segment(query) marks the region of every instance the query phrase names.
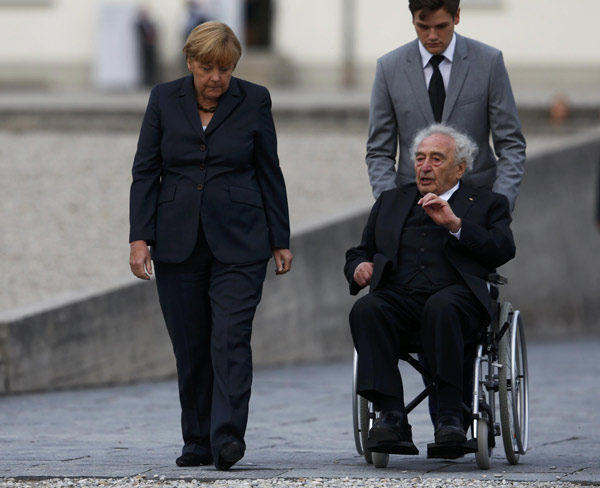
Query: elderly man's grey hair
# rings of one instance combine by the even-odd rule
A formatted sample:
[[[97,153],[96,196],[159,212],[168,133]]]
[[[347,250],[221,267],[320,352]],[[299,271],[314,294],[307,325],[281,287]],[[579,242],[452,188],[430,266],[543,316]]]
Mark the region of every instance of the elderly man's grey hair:
[[[413,140],[410,151],[412,159],[415,160],[418,147],[424,139],[432,135],[439,134],[445,135],[453,139],[455,143],[455,164],[459,165],[461,161],[466,161],[466,171],[472,170],[473,162],[478,152],[478,148],[476,144],[470,137],[448,125],[440,124],[433,124],[418,132]]]

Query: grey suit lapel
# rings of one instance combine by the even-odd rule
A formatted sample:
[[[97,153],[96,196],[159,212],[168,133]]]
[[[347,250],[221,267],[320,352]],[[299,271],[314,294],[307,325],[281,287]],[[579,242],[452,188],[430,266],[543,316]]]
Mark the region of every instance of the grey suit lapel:
[[[468,52],[465,40],[462,36],[456,34],[456,44],[455,51],[452,63],[451,73],[442,116],[442,122],[446,124],[457,101],[468,72],[470,65],[468,61]]]
[[[418,46],[418,40],[414,40],[411,45],[409,53],[406,58],[405,73],[413,92],[417,105],[421,111],[428,125],[434,123],[434,117],[427,89],[423,70],[422,61]]]
[[[236,79],[232,77],[230,83],[229,89],[220,98],[215,112],[205,131],[207,135],[216,129],[223,121],[234,109],[242,100],[241,93]]]
[[[198,111],[193,82],[193,75],[190,75],[184,78],[178,97],[180,106],[185,115],[186,118],[195,131],[201,139],[201,140],[205,142],[205,137]]]

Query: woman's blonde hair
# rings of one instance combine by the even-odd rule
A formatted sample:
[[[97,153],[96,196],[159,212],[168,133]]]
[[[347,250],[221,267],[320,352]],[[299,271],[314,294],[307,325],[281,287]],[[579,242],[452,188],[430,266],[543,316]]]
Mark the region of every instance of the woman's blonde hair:
[[[189,60],[195,60],[201,63],[215,63],[219,65],[227,65],[231,64],[236,65],[242,53],[242,48],[238,39],[230,27],[223,23],[214,21],[210,21],[199,25],[192,30],[188,37],[184,46],[183,52]]]

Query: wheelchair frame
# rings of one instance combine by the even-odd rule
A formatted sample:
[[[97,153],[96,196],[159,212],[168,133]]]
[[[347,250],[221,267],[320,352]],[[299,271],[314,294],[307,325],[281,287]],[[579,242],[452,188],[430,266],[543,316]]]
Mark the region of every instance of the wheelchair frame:
[[[476,355],[474,360],[473,397],[471,410],[464,403],[462,407],[470,411],[471,421],[471,437],[456,455],[455,445],[449,450],[438,444],[428,444],[428,457],[452,459],[473,452],[479,469],[490,469],[492,455],[496,437],[501,435],[507,461],[511,464],[517,464],[521,455],[526,454],[528,447],[529,411],[529,392],[527,355],[523,321],[519,310],[514,310],[510,302],[499,303],[495,299],[496,313],[476,347]],[[359,455],[363,455],[366,461],[378,468],[388,467],[389,452],[377,452],[370,449],[368,432],[380,415],[374,408],[373,404],[356,393],[358,355],[355,350],[352,392],[353,403],[352,407],[355,445]],[[406,407],[407,415],[434,390],[435,386],[428,372],[411,353],[402,353],[400,359],[406,361],[423,376],[431,381]],[[496,297],[498,285],[507,284],[507,279],[495,272],[487,277]],[[496,394],[498,394],[498,410],[496,406]]]

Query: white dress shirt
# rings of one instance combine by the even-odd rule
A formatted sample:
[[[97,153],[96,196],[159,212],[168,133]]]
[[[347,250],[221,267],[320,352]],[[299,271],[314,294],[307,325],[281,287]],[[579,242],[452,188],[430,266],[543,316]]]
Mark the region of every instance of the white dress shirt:
[[[452,64],[456,43],[456,35],[453,34],[452,40],[446,49],[441,55],[444,56],[444,60],[438,65],[443,79],[445,89],[447,92],[449,82]],[[433,68],[429,62],[433,55],[427,51],[423,45],[419,40],[418,45],[421,56],[426,84],[428,88],[433,72]]]

